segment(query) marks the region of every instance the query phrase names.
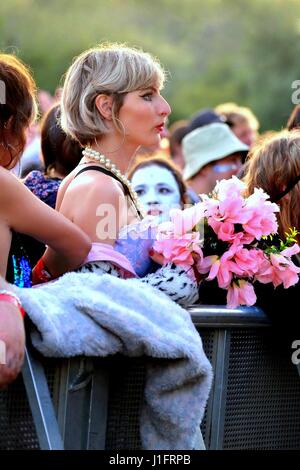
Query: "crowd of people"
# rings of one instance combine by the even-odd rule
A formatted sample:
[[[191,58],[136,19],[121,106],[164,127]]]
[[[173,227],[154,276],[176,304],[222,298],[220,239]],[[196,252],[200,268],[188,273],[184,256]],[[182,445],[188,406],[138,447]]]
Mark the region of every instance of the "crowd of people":
[[[67,272],[93,273],[97,276],[110,275],[123,280],[138,278],[142,286],[146,284],[156,292],[185,307],[197,301],[204,303],[225,302],[222,294],[214,284],[198,286],[194,273],[179,265],[164,265],[159,257],[153,253],[154,223],[168,220],[170,208],[182,208],[187,204],[194,204],[201,200],[201,194],[210,194],[219,180],[228,179],[235,175],[245,181],[248,195],[257,187],[262,187],[281,208],[278,214],[279,232],[282,237],[291,226],[300,229],[300,154],[299,109],[294,110],[287,124],[282,123],[284,130],[259,135],[259,122],[250,109],[231,103],[221,104],[214,109],[203,109],[181,121],[167,125],[172,109],[161,93],[166,74],[160,63],[149,54],[132,48],[113,44],[90,49],[77,57],[67,71],[63,88],[52,99],[48,94],[40,93],[40,111],[43,115],[37,125],[37,90],[28,68],[14,55],[0,54],[0,80],[5,84],[6,100],[0,104],[0,178],[1,182],[0,205],[0,340],[6,344],[6,363],[0,366],[0,386],[6,385],[16,377],[22,366],[25,336],[23,322],[24,311],[13,285],[24,288],[55,281]],[[279,321],[282,305],[298,294],[297,284],[292,290],[278,289],[270,304],[270,291],[263,288],[257,301],[272,318]],[[289,324],[294,325],[291,313]]]

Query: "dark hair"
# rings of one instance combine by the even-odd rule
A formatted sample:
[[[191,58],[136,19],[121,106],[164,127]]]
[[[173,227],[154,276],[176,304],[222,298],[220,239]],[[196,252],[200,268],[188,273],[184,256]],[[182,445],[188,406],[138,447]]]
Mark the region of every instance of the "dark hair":
[[[64,176],[68,175],[78,164],[82,157],[80,144],[65,134],[60,125],[60,119],[61,111],[60,104],[56,104],[47,112],[43,119],[41,127],[41,145],[42,153],[45,165],[46,173],[49,173],[51,169],[54,169]]]
[[[189,202],[188,201],[187,188],[183,180],[180,170],[175,163],[171,160],[159,155],[147,156],[149,157],[141,156],[143,157],[138,157],[133,165],[130,169],[128,173],[128,179],[132,180],[131,179],[134,173],[138,170],[142,168],[148,167],[152,165],[156,165],[165,168],[171,172],[175,179],[178,185],[180,194],[181,204],[183,205]]]
[[[288,119],[287,124],[287,128],[289,131],[300,127],[300,104],[299,104],[295,106]]]
[[[187,128],[187,133],[189,133],[196,129],[200,128],[213,123],[224,123],[224,118],[218,114],[212,109],[208,108],[201,110],[192,116],[191,119]]]
[[[36,85],[27,67],[18,58],[13,55],[7,54],[0,54],[0,77],[1,85],[0,107],[0,141],[5,148],[9,150],[11,158],[10,163],[4,166],[11,168],[16,164],[22,153],[26,143],[26,136],[25,132],[31,122],[35,119],[37,110],[36,97]]]
[[[181,145],[181,143],[187,132],[187,128],[188,122],[187,120],[181,120],[173,123],[169,128],[170,135],[169,138],[169,144],[171,158],[176,152],[176,145]]]

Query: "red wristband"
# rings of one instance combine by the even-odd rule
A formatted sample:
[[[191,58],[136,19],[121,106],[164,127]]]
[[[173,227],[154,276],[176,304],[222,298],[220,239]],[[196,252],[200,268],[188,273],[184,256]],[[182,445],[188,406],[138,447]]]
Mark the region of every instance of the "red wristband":
[[[32,284],[34,285],[43,283],[51,281],[53,278],[52,276],[47,269],[44,262],[43,258],[41,258],[34,267],[32,271]]]
[[[3,291],[1,292],[0,293],[0,300],[4,301],[11,304],[15,305],[18,309],[21,314],[22,318],[23,317],[25,316],[25,312],[22,306],[20,301],[16,295],[15,294],[8,291]]]

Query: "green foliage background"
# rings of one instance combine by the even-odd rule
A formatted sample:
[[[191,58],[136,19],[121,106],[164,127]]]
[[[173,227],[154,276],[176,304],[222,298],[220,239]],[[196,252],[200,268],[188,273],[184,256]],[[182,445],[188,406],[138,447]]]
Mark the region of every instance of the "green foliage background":
[[[171,74],[164,93],[173,108],[171,120],[188,117],[202,107],[214,106],[225,101],[233,101],[251,107],[257,115],[264,129],[278,129],[284,126],[291,109],[292,82],[300,78],[300,0],[105,0],[2,0],[0,7],[0,48],[6,52],[14,51],[33,69],[38,85],[53,92],[73,57],[85,49],[105,40],[126,42],[152,52],[158,57]]]

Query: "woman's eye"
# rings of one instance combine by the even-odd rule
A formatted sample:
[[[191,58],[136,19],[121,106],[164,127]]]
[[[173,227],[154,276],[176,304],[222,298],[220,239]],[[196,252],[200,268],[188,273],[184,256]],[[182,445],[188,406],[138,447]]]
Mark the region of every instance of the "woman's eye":
[[[142,189],[138,189],[135,191],[138,197],[143,196],[145,194],[145,190]]]
[[[153,93],[148,93],[144,95],[142,95],[142,98],[147,101],[151,101],[153,96]]]
[[[160,188],[159,191],[160,194],[167,194],[171,193],[171,190],[167,188]]]

